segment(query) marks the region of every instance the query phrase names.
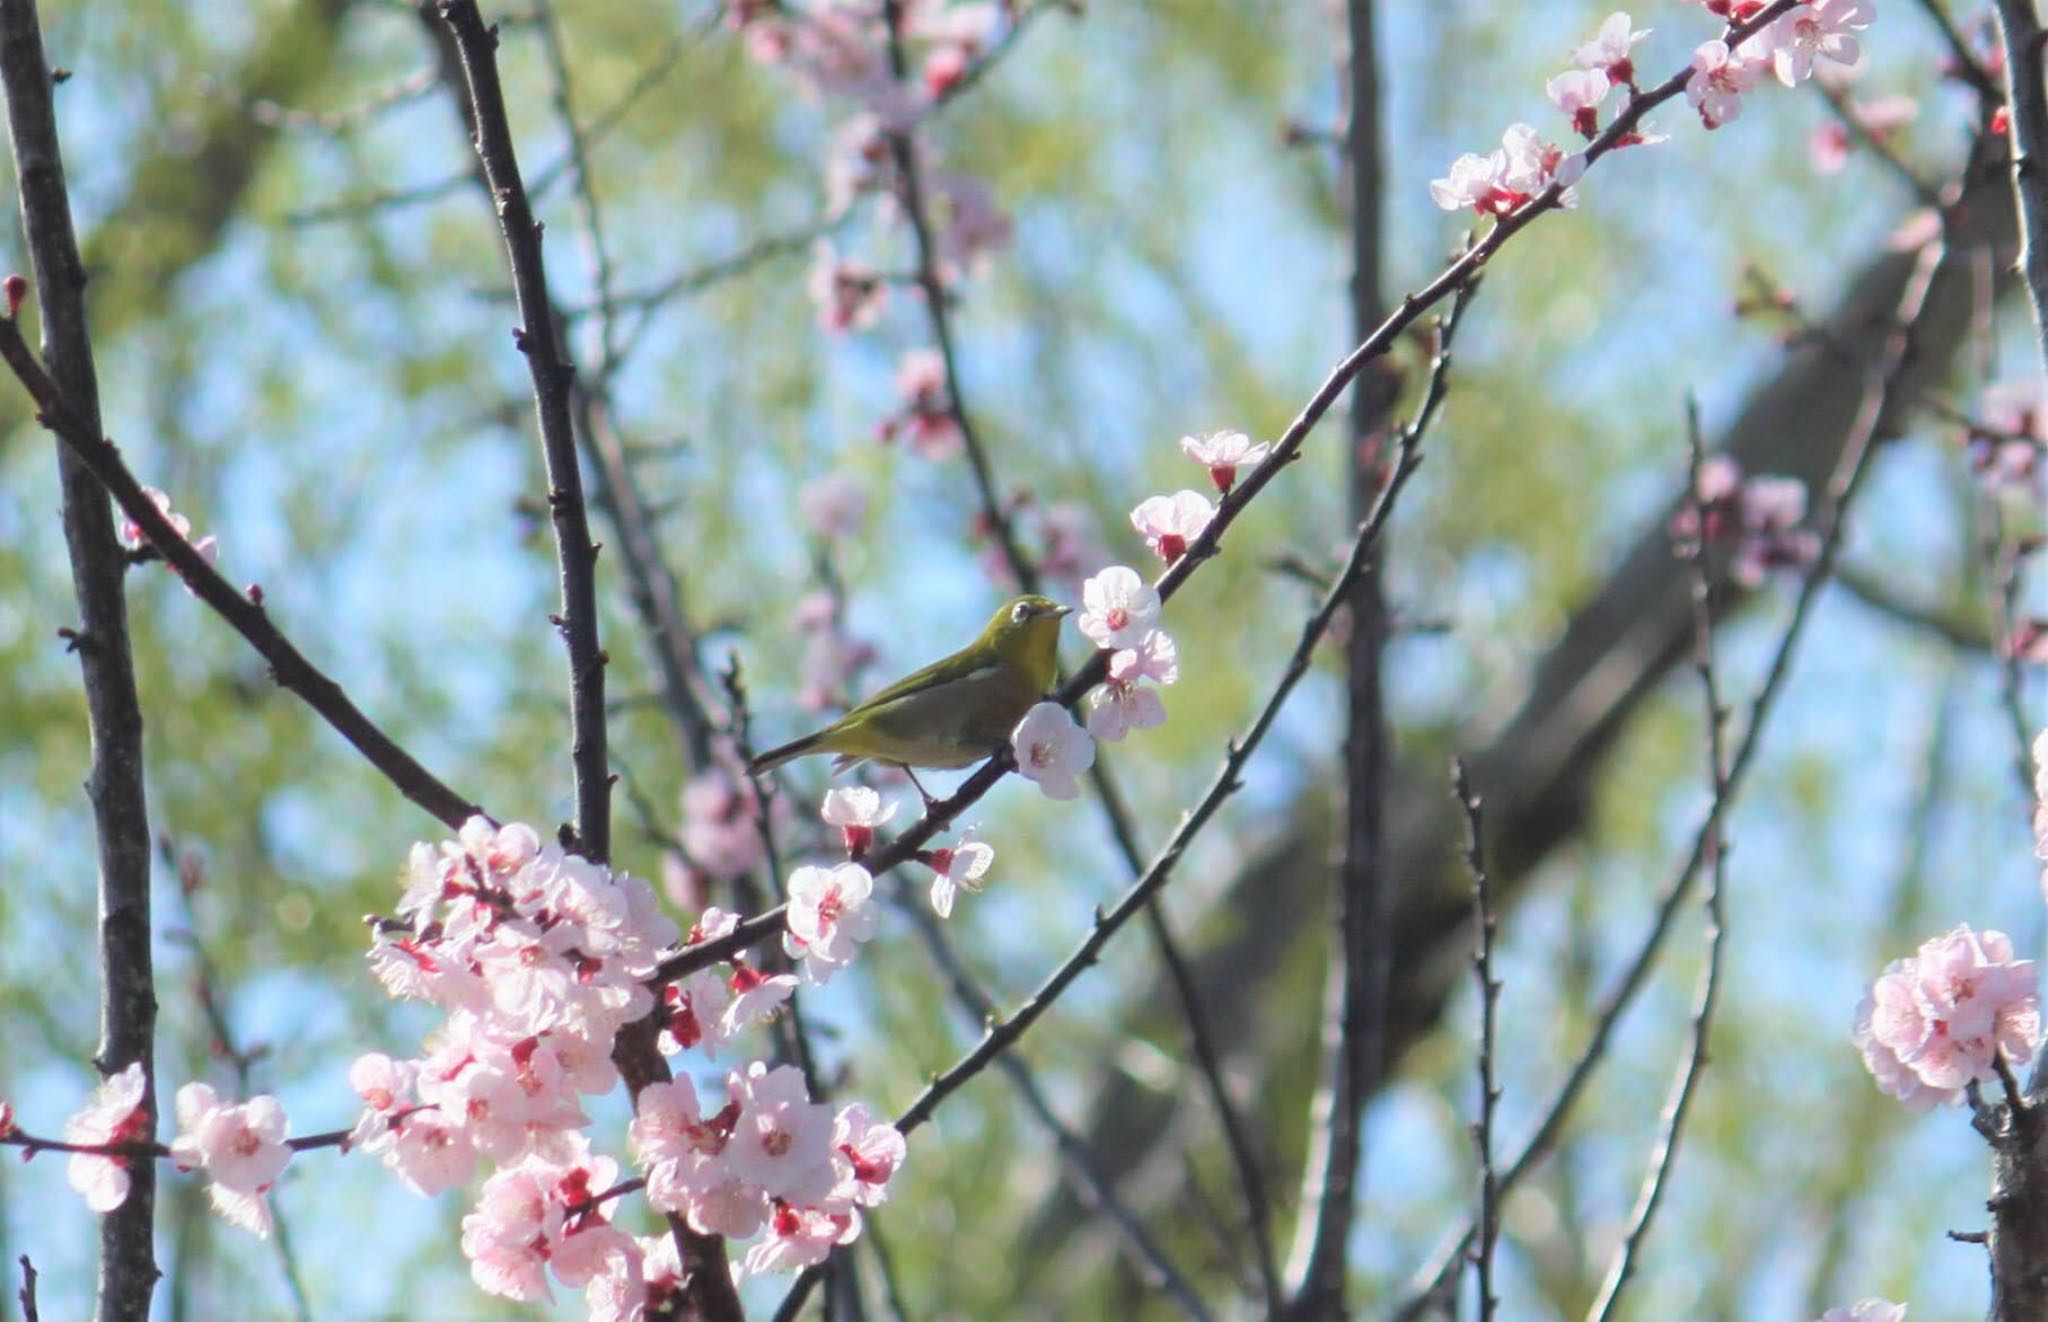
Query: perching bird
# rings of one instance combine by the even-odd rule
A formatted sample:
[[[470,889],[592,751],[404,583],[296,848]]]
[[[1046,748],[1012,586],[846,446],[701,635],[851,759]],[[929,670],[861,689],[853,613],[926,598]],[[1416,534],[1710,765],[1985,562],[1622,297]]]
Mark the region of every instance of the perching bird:
[[[759,775],[795,758],[820,753],[836,753],[835,773],[869,760],[906,767],[963,768],[991,754],[1008,740],[1017,723],[1046,693],[1056,677],[1056,655],[1061,619],[1071,611],[1042,596],[1026,595],[1003,605],[972,644],[911,674],[861,702],[830,726],[756,756],[748,765],[749,775]]]

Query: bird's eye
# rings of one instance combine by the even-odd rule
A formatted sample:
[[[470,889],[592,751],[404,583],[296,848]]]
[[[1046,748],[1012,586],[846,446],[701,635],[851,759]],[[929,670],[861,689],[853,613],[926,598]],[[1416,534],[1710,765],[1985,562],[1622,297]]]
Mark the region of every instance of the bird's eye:
[[[1030,610],[1028,603],[1020,602],[1013,607],[1012,616],[1013,623],[1022,623],[1028,617]]]

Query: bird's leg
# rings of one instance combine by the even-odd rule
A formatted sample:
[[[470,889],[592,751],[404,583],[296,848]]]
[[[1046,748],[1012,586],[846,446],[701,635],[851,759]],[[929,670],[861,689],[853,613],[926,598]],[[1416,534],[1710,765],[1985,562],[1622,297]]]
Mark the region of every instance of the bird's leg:
[[[936,801],[932,795],[922,786],[911,767],[904,764],[901,768],[922,797],[924,808],[928,813]]]

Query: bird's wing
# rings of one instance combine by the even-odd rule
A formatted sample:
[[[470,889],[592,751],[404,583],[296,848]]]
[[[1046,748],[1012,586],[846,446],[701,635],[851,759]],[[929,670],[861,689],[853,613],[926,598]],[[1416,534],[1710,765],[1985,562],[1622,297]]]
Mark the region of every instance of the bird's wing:
[[[861,701],[846,713],[845,720],[851,720],[913,696],[957,682],[988,679],[998,669],[998,663],[994,661],[975,667],[959,655],[955,654],[913,673]]]

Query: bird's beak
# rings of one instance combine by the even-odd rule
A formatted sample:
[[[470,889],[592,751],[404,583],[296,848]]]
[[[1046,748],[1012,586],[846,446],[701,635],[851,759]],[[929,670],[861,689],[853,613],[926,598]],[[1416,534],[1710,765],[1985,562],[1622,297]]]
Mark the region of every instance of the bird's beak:
[[[1062,618],[1073,613],[1073,608],[1065,606],[1056,606],[1053,612],[1054,618]]]

